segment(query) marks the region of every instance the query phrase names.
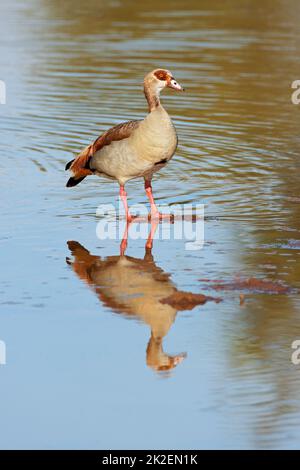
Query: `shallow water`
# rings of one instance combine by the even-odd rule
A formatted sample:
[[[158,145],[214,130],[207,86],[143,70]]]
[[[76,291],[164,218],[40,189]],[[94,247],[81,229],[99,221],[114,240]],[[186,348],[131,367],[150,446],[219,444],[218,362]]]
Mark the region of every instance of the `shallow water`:
[[[299,367],[291,364],[291,343],[300,337],[300,280],[299,107],[291,103],[291,82],[300,78],[298,62],[300,6],[296,0],[228,1],[117,1],[2,0],[1,4],[0,79],[7,83],[7,105],[0,105],[1,244],[0,339],[6,342],[7,364],[0,367],[0,447],[10,448],[298,448],[300,436]],[[108,127],[123,120],[143,117],[146,110],[141,84],[145,72],[157,66],[168,68],[187,89],[185,95],[166,92],[162,99],[178,130],[179,146],[173,161],[153,181],[158,204],[205,204],[205,245],[200,251],[186,251],[185,240],[154,240],[152,254],[144,251],[145,239],[129,239],[126,259],[118,257],[120,240],[99,240],[96,236],[97,225],[102,219],[95,213],[99,204],[117,204],[117,184],[93,178],[72,189],[66,189],[64,166],[68,159]],[[214,281],[228,283],[255,277],[288,286],[288,293],[236,289],[213,290]],[[223,298],[222,302],[211,301],[185,310],[181,303],[171,305],[160,301],[177,292],[181,296],[188,292]],[[146,203],[141,180],[128,183],[129,205]],[[76,267],[67,244],[71,239],[78,263]]]

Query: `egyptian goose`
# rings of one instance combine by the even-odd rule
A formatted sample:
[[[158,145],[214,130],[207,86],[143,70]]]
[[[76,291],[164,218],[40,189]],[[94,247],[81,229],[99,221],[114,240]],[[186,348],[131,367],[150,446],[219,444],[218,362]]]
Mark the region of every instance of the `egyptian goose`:
[[[120,196],[124,205],[127,220],[132,220],[128,209],[126,193],[124,187],[126,181],[143,176],[145,183],[145,189],[151,205],[151,218],[159,218],[160,215],[154,201],[151,184],[153,174],[165,166],[174,154],[177,146],[177,135],[170,117],[160,102],[160,93],[164,88],[168,87],[178,91],[183,91],[181,85],[175,80],[170,71],[162,69],[156,69],[146,75],[144,79],[144,93],[148,103],[149,113],[143,120],[135,120],[122,123],[108,130],[87,147],[73,160],[66,164],[66,170],[70,170],[73,175],[68,181],[66,187],[72,187],[81,182],[86,176],[94,174],[117,180],[120,186]]]

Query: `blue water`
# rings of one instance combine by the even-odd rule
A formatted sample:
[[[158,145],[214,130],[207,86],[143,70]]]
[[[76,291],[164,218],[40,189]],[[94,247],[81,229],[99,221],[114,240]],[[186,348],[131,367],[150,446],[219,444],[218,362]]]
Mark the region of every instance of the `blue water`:
[[[259,2],[208,2],[148,1],[138,5],[130,0],[120,2],[64,1],[14,0],[1,2],[0,78],[7,84],[7,105],[0,105],[1,249],[0,291],[0,339],[6,343],[6,365],[0,365],[0,448],[5,449],[91,449],[298,448],[300,435],[299,368],[291,363],[291,343],[300,336],[299,263],[299,109],[290,102],[290,82],[298,78],[297,50],[299,8],[297,2]],[[146,109],[140,85],[145,72],[156,66],[168,67],[189,91],[184,95],[166,94],[163,101],[174,120],[179,136],[179,148],[171,164],[156,177],[153,185],[158,204],[205,204],[205,244],[201,250],[186,251],[186,239],[154,239],[152,258],[145,261],[145,240],[129,236],[126,263],[119,259],[120,240],[100,240],[96,235],[97,224],[102,220],[96,213],[99,204],[117,204],[118,185],[94,177],[73,189],[66,189],[65,163],[86,144],[115,122],[144,116]],[[268,279],[289,289],[285,294],[215,290],[210,287],[215,282],[249,278]],[[163,305],[159,300],[177,289],[179,293],[189,292],[223,298],[218,304],[212,301],[186,309]],[[74,240],[96,257],[89,269],[82,260],[77,267],[89,279],[99,279],[96,287],[68,264],[74,261],[66,242]],[[146,203],[142,182],[128,183],[129,205]],[[176,355],[182,358],[176,367],[157,367]],[[152,329],[156,332],[157,356],[148,347]]]

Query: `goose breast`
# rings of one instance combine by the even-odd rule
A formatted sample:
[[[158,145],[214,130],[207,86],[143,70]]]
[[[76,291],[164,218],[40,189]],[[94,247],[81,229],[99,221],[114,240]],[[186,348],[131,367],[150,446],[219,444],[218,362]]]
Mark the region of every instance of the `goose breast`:
[[[111,129],[109,137],[102,136],[99,144],[95,143],[95,152],[92,158],[90,166],[99,174],[118,180],[120,184],[125,184],[125,182],[131,179],[149,174],[163,167],[157,164],[163,161],[164,165],[173,155],[177,146],[177,137],[175,129],[170,118],[165,110],[160,107],[152,112],[143,121],[133,121]]]

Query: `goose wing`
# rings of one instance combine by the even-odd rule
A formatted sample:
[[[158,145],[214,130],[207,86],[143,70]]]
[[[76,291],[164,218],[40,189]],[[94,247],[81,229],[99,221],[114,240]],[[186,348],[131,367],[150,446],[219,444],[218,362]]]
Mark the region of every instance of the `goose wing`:
[[[133,121],[124,122],[109,129],[96,139],[93,143],[89,145],[74,159],[67,163],[65,169],[71,171],[74,175],[68,180],[67,186],[73,186],[77,184],[87,176],[93,173],[89,165],[90,160],[96,152],[109,145],[114,141],[119,141],[128,138],[139,125],[142,120],[131,120]]]

